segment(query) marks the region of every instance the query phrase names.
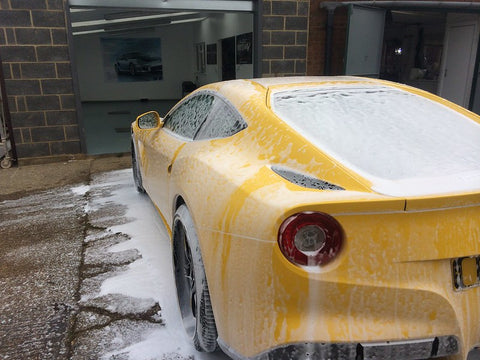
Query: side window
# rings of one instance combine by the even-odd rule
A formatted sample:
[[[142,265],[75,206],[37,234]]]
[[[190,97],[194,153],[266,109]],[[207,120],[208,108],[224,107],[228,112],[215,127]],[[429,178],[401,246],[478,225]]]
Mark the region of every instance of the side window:
[[[213,96],[209,94],[202,94],[193,97],[187,100],[166,117],[164,121],[164,127],[170,130],[176,134],[188,139],[193,139],[200,127],[205,121],[212,107],[213,101]]]
[[[234,107],[218,97],[215,97],[214,105],[207,119],[196,135],[195,139],[198,140],[218,138],[223,138],[231,136],[246,128],[247,124],[241,116],[235,109]]]

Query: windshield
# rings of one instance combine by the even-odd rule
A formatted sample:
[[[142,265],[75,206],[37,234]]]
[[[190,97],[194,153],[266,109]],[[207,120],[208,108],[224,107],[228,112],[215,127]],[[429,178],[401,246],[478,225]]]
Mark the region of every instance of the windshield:
[[[372,181],[375,187],[384,180],[393,182],[405,180],[435,178],[461,174],[465,178],[475,174],[477,187],[480,187],[480,125],[469,118],[441,104],[420,96],[404,91],[383,86],[355,87],[332,88],[311,88],[278,92],[272,94],[272,110],[283,120],[300,133],[314,145],[362,176]],[[379,189],[385,193],[396,193],[390,189]]]

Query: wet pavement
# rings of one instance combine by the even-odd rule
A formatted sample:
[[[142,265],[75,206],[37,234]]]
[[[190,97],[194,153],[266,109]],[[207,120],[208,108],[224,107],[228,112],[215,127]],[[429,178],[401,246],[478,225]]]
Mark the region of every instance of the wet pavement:
[[[106,202],[92,209],[95,200],[108,198],[113,187],[117,188],[122,185],[91,184],[92,180],[85,184],[74,187],[67,186],[0,203],[0,232],[1,236],[0,277],[0,359],[98,359],[101,355],[118,347],[120,341],[134,343],[145,328],[163,326],[158,302],[148,299],[129,298],[120,294],[108,294],[104,296],[94,296],[99,290],[104,280],[123,271],[126,266],[142,256],[134,249],[109,254],[108,248],[130,239],[125,234],[108,232],[109,227],[128,222],[123,206]],[[124,185],[124,191],[134,192],[132,184]],[[84,211],[89,205],[91,211]]]
[[[70,359],[80,351],[75,350],[79,335],[91,326],[109,323],[111,314],[91,311],[95,306],[86,306],[87,312],[79,306],[80,294],[83,279],[96,271],[106,271],[112,264],[96,269],[96,264],[103,259],[89,256],[85,265],[84,259],[87,246],[84,241],[87,232],[92,228],[85,210],[88,199],[84,193],[74,193],[69,186],[58,186],[68,184],[89,184],[93,175],[107,170],[130,167],[129,156],[116,156],[84,159],[19,167],[0,171],[0,299],[0,359]],[[81,354],[80,359],[98,358],[90,348],[90,354]],[[135,259],[136,255],[120,260],[120,265]]]
[[[20,201],[0,202],[0,236],[1,240],[0,265],[0,359],[69,359],[68,338],[69,334],[68,330],[73,320],[79,283],[79,266],[81,261],[82,245],[85,221],[81,206],[84,200],[63,189],[25,197]]]
[[[72,329],[71,360],[96,359],[101,355],[114,359],[129,359],[128,350],[120,350],[142,341],[145,332],[161,329],[164,325],[160,303],[152,298],[136,297],[121,293],[122,288],[112,292],[101,292],[105,281],[127,273],[129,265],[143,257],[137,248],[128,247],[123,250],[111,250],[130,242],[131,236],[118,231],[113,232],[112,228],[124,225],[134,221],[127,216],[127,206],[113,201],[113,192],[127,194],[148,205],[148,198],[137,193],[133,186],[131,171],[95,175],[87,187],[74,187],[74,192],[84,192],[86,203],[86,216],[82,259],[79,276],[81,280],[78,295],[78,310]],[[117,182],[118,178],[127,180]]]
[[[21,189],[22,180],[4,187],[0,194],[0,300],[0,359],[76,359],[121,359],[144,360],[228,359],[223,353],[201,354],[196,352],[185,337],[176,303],[171,266],[171,252],[168,234],[148,197],[137,193],[133,184],[131,170],[102,171],[130,167],[128,159],[91,159],[80,162],[39,165],[14,169],[15,173],[0,173],[0,181],[14,181],[18,175],[30,174],[35,181],[28,191]]]

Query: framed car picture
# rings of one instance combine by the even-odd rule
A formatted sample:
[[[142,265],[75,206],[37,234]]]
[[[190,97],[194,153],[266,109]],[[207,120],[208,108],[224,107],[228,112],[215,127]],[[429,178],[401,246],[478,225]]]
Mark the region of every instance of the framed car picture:
[[[236,64],[252,64],[252,45],[253,33],[251,32],[236,36],[236,54],[237,59]]]
[[[163,80],[163,68],[161,46],[161,39],[157,38],[101,38],[101,42],[103,54],[104,74],[105,81],[110,82],[141,82],[159,80]]]

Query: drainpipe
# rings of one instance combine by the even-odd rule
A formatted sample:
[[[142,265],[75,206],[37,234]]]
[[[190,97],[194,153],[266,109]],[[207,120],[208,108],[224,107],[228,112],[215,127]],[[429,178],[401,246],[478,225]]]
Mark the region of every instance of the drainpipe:
[[[262,57],[263,59],[262,50],[262,39],[263,17],[263,1],[254,1],[254,11],[253,15],[254,19],[254,40],[253,61],[253,75],[258,78],[262,77],[263,70],[262,65]]]
[[[331,65],[332,47],[333,29],[334,11],[336,7],[335,5],[329,5],[331,6],[326,6],[327,12],[326,35],[325,50],[325,54],[324,75],[331,75]]]
[[[3,107],[3,111],[4,119],[8,133],[8,137],[7,135],[6,138],[10,143],[10,155],[7,150],[6,156],[10,156],[11,159],[16,165],[17,161],[17,155],[15,143],[13,136],[13,129],[11,121],[10,113],[7,94],[6,89],[4,78],[3,65],[1,57],[0,58],[0,84],[1,98]]]

